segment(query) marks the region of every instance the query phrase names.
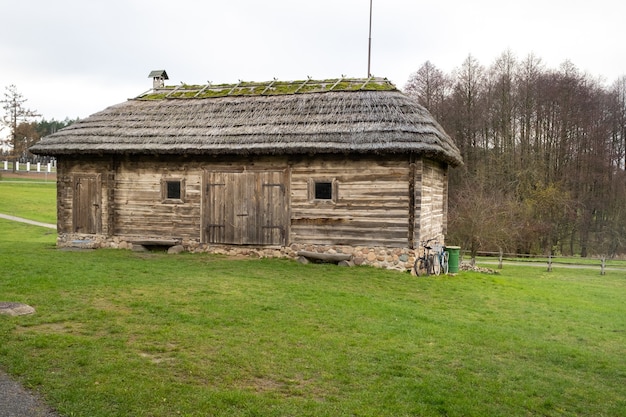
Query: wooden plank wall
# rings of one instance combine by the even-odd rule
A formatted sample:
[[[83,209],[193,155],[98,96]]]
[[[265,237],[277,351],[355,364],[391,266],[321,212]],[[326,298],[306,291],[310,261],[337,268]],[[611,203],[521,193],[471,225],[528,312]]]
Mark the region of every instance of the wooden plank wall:
[[[362,246],[406,247],[408,243],[409,193],[409,157],[385,158],[376,159],[370,158],[351,161],[336,157],[329,157],[293,162],[291,176],[291,241],[298,243]],[[337,201],[317,201],[311,198],[310,181],[335,181],[337,188]]]

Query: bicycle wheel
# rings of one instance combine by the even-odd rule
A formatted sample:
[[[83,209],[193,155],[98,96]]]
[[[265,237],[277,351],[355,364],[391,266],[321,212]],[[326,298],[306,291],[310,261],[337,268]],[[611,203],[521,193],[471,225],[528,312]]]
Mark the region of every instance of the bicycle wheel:
[[[429,263],[431,268],[431,274],[436,275],[436,276],[440,275],[441,268],[439,256],[436,252],[435,254],[431,254],[430,257]]]
[[[449,252],[446,251],[442,253],[441,260],[441,265],[442,273],[447,275],[449,271]]]
[[[419,276],[423,276],[428,274],[428,263],[426,259],[422,258],[417,258],[414,264],[415,275]]]

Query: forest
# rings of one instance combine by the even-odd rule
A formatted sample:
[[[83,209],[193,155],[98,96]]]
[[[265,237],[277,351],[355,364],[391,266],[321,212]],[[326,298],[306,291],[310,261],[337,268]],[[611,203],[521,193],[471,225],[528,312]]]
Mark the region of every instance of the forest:
[[[602,256],[614,257],[626,254],[626,75],[609,84],[603,80],[582,72],[568,60],[555,69],[548,68],[532,53],[522,60],[506,50],[487,68],[470,55],[452,73],[445,73],[428,61],[409,77],[404,91],[425,106],[455,141],[464,158],[464,166],[450,170],[448,233],[446,243],[460,245],[474,256],[483,251],[537,255]]]

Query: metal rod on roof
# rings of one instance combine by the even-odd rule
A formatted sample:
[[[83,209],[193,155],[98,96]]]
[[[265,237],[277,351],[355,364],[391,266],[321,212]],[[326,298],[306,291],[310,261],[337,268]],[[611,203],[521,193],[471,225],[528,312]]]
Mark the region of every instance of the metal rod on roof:
[[[369,28],[368,49],[368,65],[367,74],[368,78],[371,77],[371,69],[370,71],[371,65],[371,46],[372,18],[372,0],[370,0],[370,7]]]

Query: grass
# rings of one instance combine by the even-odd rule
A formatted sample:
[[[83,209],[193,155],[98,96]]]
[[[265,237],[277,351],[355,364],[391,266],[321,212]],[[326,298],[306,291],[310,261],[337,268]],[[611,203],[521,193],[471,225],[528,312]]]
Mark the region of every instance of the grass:
[[[585,258],[579,257],[574,257],[556,256],[551,259],[554,268],[558,268],[564,266],[576,266],[595,267],[599,272],[602,262],[601,257],[595,256]],[[529,258],[519,257],[505,257],[503,260],[504,264],[512,262],[547,267],[548,263],[548,257],[536,257]],[[613,259],[607,258],[605,261],[605,266],[610,267],[614,267],[626,270],[626,260],[622,259]],[[493,257],[481,256],[476,258],[476,263],[480,265],[492,266],[498,263],[498,257]],[[469,262],[469,256],[465,255],[464,260]]]
[[[55,181],[45,182],[26,180],[17,181],[15,180],[0,180],[0,213],[5,214],[23,217],[33,220],[55,224],[56,222],[56,185]]]
[[[604,276],[584,270],[558,270],[548,273],[533,267],[507,266],[498,276],[464,272],[454,277],[416,278],[407,274],[362,267],[346,268],[324,265],[302,265],[286,260],[234,260],[208,255],[141,253],[120,250],[62,251],[54,249],[55,233],[47,229],[0,220],[0,301],[24,302],[36,308],[36,315],[15,317],[0,316],[0,367],[43,394],[47,402],[66,416],[572,416],[623,416],[626,408],[626,304],[626,275],[610,271]]]

